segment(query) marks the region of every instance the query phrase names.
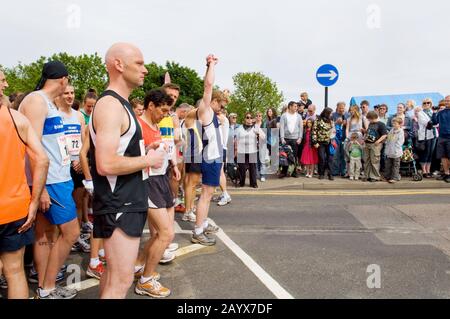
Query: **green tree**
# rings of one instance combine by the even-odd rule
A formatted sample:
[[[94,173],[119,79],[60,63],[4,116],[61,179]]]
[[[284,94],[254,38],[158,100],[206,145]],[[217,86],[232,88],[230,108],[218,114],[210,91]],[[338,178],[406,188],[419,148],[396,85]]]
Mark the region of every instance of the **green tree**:
[[[57,53],[48,58],[42,56],[36,61],[29,64],[24,64],[20,63],[16,66],[12,68],[6,68],[5,72],[9,85],[6,94],[10,94],[14,92],[26,92],[34,90],[41,76],[43,66],[47,61],[58,60],[65,64],[71,78],[71,82],[75,89],[76,98],[81,100],[88,89],[93,88],[97,90],[97,92],[101,92],[105,89],[107,81],[107,76],[106,69],[100,57],[97,53],[89,55],[85,54],[77,56],[72,56],[66,53]]]
[[[252,112],[253,114],[259,111],[263,113],[270,107],[274,107],[278,109],[283,100],[283,94],[279,91],[275,82],[260,72],[255,72],[251,73],[239,73],[234,76],[233,79],[235,89],[233,94],[231,96],[231,101],[228,107],[228,112],[237,113],[239,121],[242,121],[246,112]]]
[[[195,105],[196,101],[203,96],[203,81],[195,70],[182,66],[174,62],[167,62],[165,67],[157,65],[156,63],[147,64],[146,67],[149,73],[145,79],[143,87],[136,89],[132,94],[130,98],[138,97],[142,99],[144,98],[146,92],[152,89],[160,87],[164,84],[164,76],[166,72],[169,72],[171,78],[171,82],[180,86],[180,96],[178,100],[177,105],[184,103],[187,103],[191,105]]]

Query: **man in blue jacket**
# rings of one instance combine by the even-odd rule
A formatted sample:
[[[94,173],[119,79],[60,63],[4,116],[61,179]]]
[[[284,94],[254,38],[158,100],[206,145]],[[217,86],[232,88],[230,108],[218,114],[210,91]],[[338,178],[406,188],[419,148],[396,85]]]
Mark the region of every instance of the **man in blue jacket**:
[[[446,108],[440,111],[433,114],[432,121],[434,125],[439,125],[439,137],[437,147],[437,152],[436,154],[437,158],[442,160],[442,164],[444,169],[444,175],[439,179],[444,181],[450,184],[449,158],[450,160],[450,96],[447,96],[445,102],[446,100]]]

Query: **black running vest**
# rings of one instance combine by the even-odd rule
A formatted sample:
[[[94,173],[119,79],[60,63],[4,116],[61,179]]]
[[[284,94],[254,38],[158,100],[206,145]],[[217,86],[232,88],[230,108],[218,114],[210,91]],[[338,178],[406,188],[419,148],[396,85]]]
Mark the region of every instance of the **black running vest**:
[[[140,171],[130,174],[121,176],[101,176],[97,171],[96,164],[95,151],[96,141],[95,128],[93,127],[95,107],[90,120],[90,156],[91,170],[94,187],[93,212],[98,215],[114,213],[123,213],[146,212],[148,208],[148,193],[147,188],[143,179],[143,173]],[[126,157],[142,157],[140,143],[142,139],[142,134],[140,126],[129,102],[113,91],[109,90],[104,92],[98,100],[106,96],[111,96],[119,100],[128,114],[130,124],[128,129],[120,138],[120,143],[116,154]]]

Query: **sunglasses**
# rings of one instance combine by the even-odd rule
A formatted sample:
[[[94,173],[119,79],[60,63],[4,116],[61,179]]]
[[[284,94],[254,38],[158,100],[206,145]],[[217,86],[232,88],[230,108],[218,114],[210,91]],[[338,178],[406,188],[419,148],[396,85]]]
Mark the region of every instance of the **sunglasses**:
[[[424,102],[423,105],[430,105],[433,103],[429,102]]]
[[[253,117],[251,117],[247,116],[246,119],[253,119]]]

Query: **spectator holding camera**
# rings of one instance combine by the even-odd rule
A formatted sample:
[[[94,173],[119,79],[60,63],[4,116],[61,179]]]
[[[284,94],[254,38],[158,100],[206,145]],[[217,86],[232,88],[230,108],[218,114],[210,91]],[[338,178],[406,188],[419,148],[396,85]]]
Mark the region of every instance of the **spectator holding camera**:
[[[433,127],[432,118],[433,114],[431,109],[432,105],[431,99],[424,99],[422,106],[422,110],[417,115],[418,130],[417,135],[416,150],[419,156],[419,161],[422,168],[424,178],[432,178],[431,170],[432,156],[436,145],[437,135],[437,130]]]
[[[435,111],[432,117],[432,125],[439,125],[439,136],[437,144],[437,158],[441,159],[444,171],[444,173],[439,179],[444,181],[450,184],[449,158],[450,160],[450,96],[447,96],[445,101],[442,101],[446,108],[439,111]]]

